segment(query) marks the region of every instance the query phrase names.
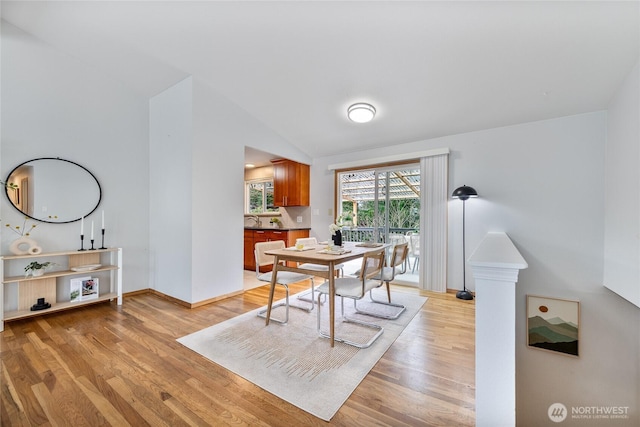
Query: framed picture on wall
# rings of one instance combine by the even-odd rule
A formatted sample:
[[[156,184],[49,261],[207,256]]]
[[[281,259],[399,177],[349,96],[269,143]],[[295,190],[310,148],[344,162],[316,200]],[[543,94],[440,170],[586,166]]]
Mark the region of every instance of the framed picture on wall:
[[[578,301],[539,296],[527,295],[527,346],[577,357],[579,356],[580,305]]]

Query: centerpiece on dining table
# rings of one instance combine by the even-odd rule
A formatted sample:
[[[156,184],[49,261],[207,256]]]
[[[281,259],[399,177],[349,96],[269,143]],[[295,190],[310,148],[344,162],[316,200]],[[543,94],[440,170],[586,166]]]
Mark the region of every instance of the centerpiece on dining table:
[[[341,217],[340,217],[335,221],[337,222],[332,224],[328,227],[331,233],[331,239],[333,240],[333,244],[336,246],[342,246],[342,235],[341,230],[342,226]]]

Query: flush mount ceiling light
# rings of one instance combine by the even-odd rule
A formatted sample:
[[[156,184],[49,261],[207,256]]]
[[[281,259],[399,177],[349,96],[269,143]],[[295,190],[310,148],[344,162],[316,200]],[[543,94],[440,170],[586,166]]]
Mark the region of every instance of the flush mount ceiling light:
[[[255,168],[255,165],[251,163],[246,163],[245,166],[245,168]]]
[[[372,120],[375,116],[376,110],[372,105],[365,103],[357,103],[352,105],[348,109],[348,116],[350,120],[356,123],[366,123]]]

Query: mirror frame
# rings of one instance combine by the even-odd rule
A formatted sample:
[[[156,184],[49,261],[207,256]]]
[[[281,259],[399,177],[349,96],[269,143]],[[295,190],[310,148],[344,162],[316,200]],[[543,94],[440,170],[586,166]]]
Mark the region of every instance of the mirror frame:
[[[73,161],[56,157],[42,157],[28,160],[18,165],[14,168],[11,171],[7,176],[5,182],[9,182],[9,179],[16,170],[28,163],[40,160],[56,160],[66,162],[74,165],[84,170],[94,179],[98,189],[98,201],[91,211],[75,219],[66,221],[48,221],[45,219],[36,218],[22,211],[14,204],[9,196],[9,188],[5,185],[5,194],[10,205],[23,215],[36,221],[45,223],[58,224],[72,223],[73,222],[80,221],[83,217],[87,217],[95,211],[101,203],[102,193],[101,185],[95,175],[85,167]]]

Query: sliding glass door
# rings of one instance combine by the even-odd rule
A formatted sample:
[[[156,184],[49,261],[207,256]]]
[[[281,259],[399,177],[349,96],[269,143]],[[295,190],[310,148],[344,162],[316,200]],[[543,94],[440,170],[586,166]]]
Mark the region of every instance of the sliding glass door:
[[[418,235],[420,222],[420,164],[408,164],[397,166],[362,170],[344,171],[338,173],[339,195],[338,213],[343,222],[343,236],[346,241],[368,241],[395,244],[405,242],[410,244],[410,260],[406,266],[408,274],[414,274],[416,283],[419,270],[419,259],[418,248],[411,248],[412,240],[418,242],[416,238],[410,238]]]

